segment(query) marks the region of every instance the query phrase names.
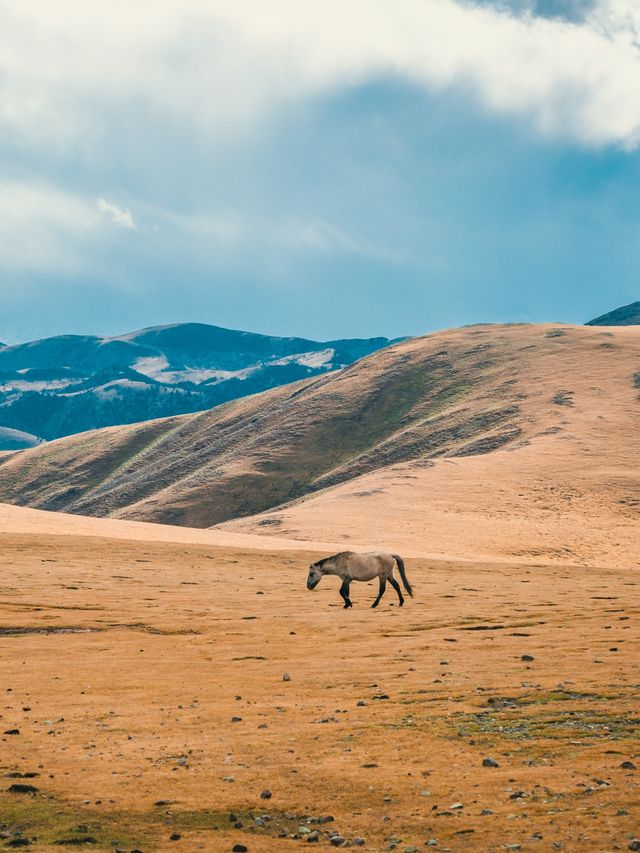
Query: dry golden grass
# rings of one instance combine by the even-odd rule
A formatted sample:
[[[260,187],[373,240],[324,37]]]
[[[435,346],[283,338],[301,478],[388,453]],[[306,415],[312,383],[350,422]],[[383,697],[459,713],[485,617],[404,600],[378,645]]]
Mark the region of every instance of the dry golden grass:
[[[319,492],[271,511],[204,530],[48,513],[0,505],[0,668],[4,701],[0,710],[0,831],[37,839],[32,850],[58,851],[55,841],[94,837],[90,850],[226,851],[242,843],[253,853],[307,849],[306,829],[319,832],[318,846],[329,850],[328,831],[366,839],[366,850],[419,848],[433,838],[436,850],[625,850],[639,827],[638,601],[640,470],[638,451],[640,343],[639,329],[517,326],[457,330],[396,346],[320,383],[272,393],[198,416],[90,434],[3,460],[2,494],[38,505],[100,508],[104,515],[189,520],[243,506],[249,512],[321,486]],[[304,589],[308,562],[347,545],[390,549],[404,554],[417,597],[400,611],[390,591],[377,611],[370,610],[374,586],[353,585],[354,609],[343,611],[335,583],[327,578],[313,594]],[[34,784],[35,796],[7,792],[10,784]],[[11,773],[38,773],[17,781]],[[482,767],[487,756],[501,766]]]
[[[0,460],[0,500],[45,509],[202,527],[261,512],[339,484],[358,493],[375,489],[378,472],[396,477],[396,465],[409,462],[426,484],[426,495],[442,495],[444,504],[454,509],[469,500],[505,515],[576,510],[576,517],[607,515],[608,523],[636,519],[640,501],[636,444],[640,407],[635,377],[640,368],[640,327],[600,328],[546,325],[476,326],[439,333],[392,346],[336,373],[240,400],[207,412],[73,436]],[[364,534],[350,523],[339,532],[361,541]],[[425,464],[441,458],[434,472],[425,473]],[[399,490],[393,490],[384,506],[394,506]],[[368,517],[371,507],[357,495],[359,505]],[[429,512],[430,502],[418,502],[419,513]],[[364,539],[376,535],[366,524]],[[307,537],[309,518],[299,529]],[[415,513],[408,524],[415,530]],[[314,503],[312,525],[318,516]]]
[[[596,567],[636,567],[640,561],[640,455],[637,442],[640,431],[640,396],[635,376],[640,369],[640,327],[603,329],[579,327],[526,326],[518,327],[482,327],[443,333],[404,346],[433,347],[446,340],[449,349],[468,344],[470,334],[501,367],[475,404],[478,408],[512,399],[520,408],[516,420],[520,433],[517,439],[488,453],[464,456],[449,455],[431,460],[423,458],[384,467],[268,513],[223,524],[218,529],[300,539],[340,541],[344,545],[393,547],[409,554],[507,561],[570,563]]]
[[[18,728],[20,735],[0,735],[0,825],[38,840],[31,849],[53,852],[57,840],[93,836],[92,850],[227,851],[242,843],[252,852],[308,849],[304,838],[293,838],[301,826],[320,831],[319,848],[330,849],[325,831],[366,838],[366,850],[385,850],[394,837],[400,850],[435,838],[438,850],[498,851],[517,844],[524,850],[625,850],[638,825],[638,772],[620,767],[627,760],[640,767],[637,696],[638,625],[637,570],[409,559],[408,572],[417,594],[401,611],[388,593],[378,611],[368,608],[376,592],[371,585],[353,586],[354,609],[345,611],[329,578],[312,594],[304,589],[306,566],[316,552],[264,550],[196,544],[189,538],[208,532],[184,531],[184,542],[144,541],[73,535],[71,521],[84,533],[108,523],[115,534],[119,523],[32,514],[17,533],[19,510],[12,509],[0,538],[4,569],[0,586],[0,664],[3,697],[0,732]],[[40,774],[18,782],[37,786],[36,796],[6,793],[15,772]],[[123,526],[122,537],[146,536],[151,526]],[[499,761],[498,769],[481,766],[487,755]],[[333,823],[311,824],[309,818],[329,815]],[[253,819],[270,814],[263,828]]]

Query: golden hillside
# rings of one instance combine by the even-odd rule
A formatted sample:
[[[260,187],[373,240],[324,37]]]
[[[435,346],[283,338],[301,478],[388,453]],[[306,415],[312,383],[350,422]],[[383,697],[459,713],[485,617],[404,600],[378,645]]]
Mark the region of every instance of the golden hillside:
[[[69,512],[203,527],[268,511],[266,515],[234,523],[232,529],[358,544],[393,542],[414,552],[496,553],[536,558],[536,550],[565,559],[598,559],[608,548],[598,529],[616,525],[613,548],[631,554],[640,501],[640,466],[637,445],[640,409],[637,374],[640,370],[640,329],[534,325],[468,327],[407,341],[379,352],[342,371],[251,397],[199,414],[86,433],[3,458],[0,465],[0,500]],[[566,543],[567,536],[601,543],[575,552]]]

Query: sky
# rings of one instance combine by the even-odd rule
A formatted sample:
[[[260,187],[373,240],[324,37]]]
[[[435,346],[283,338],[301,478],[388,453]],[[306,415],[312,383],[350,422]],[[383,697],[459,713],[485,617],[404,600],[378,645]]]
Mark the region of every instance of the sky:
[[[640,6],[636,0],[348,0],[55,0],[0,0],[0,341],[11,343],[58,334],[118,334],[145,326],[194,321],[254,331],[319,339],[411,335],[476,322],[581,322],[640,297]]]

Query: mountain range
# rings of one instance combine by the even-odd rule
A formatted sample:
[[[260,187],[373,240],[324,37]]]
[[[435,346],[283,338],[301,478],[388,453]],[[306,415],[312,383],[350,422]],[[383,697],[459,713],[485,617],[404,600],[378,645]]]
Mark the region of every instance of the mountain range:
[[[391,343],[387,338],[351,339],[320,342],[299,338],[283,338],[226,329],[206,324],[190,323],[144,329],[116,337],[64,335],[11,346],[0,345],[0,451],[24,448],[71,434],[102,427],[209,409],[221,403],[343,367]]]
[[[70,513],[202,527],[220,526],[229,531],[344,543],[399,542],[404,549],[436,541],[440,553],[536,556],[595,564],[607,559],[626,564],[637,551],[637,527],[640,502],[637,437],[640,426],[640,328],[515,324],[472,326],[395,343],[339,371],[313,377],[230,402],[207,411],[83,433],[0,458],[0,501]]]
[[[284,338],[227,329],[197,322],[147,328],[114,337],[83,335],[63,335],[10,346],[0,343],[0,452],[24,449],[69,435],[108,426],[130,424],[169,416],[205,411],[222,403],[346,367],[359,359],[402,339],[345,339],[321,342],[295,337]],[[629,325],[640,323],[640,302],[634,302],[587,322],[586,326]]]

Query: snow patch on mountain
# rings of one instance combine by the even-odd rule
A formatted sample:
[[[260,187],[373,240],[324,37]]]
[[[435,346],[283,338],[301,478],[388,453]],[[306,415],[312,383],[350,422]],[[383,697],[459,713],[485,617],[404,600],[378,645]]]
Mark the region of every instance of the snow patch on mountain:
[[[168,360],[163,356],[141,358],[132,365],[133,369],[142,374],[157,381],[168,384],[178,384],[188,382],[196,385],[213,380],[225,381],[231,378],[245,378],[239,374],[245,374],[247,370],[241,371],[230,371],[201,368],[186,368],[178,370],[171,370]]]
[[[273,361],[268,363],[275,365],[284,365],[293,363],[312,368],[319,368],[329,366],[334,358],[335,352],[334,348],[328,348],[323,350],[294,354]]]

